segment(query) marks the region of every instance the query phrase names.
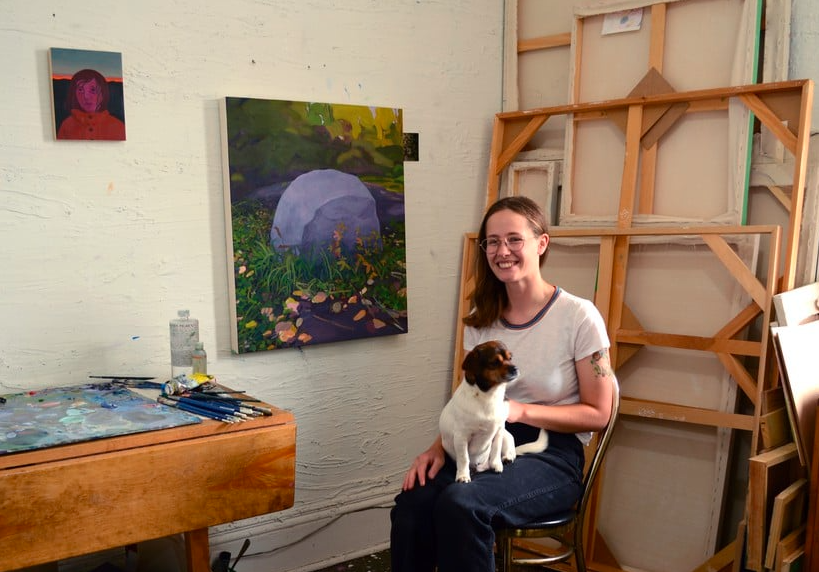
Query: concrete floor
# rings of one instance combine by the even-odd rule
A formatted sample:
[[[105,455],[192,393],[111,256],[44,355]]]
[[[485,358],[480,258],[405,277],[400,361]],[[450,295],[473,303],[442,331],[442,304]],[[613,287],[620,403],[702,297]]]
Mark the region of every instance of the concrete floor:
[[[361,557],[357,559],[341,563],[322,569],[316,572],[390,572],[391,568],[390,565],[389,550]],[[513,566],[513,572],[534,572],[548,570],[547,568],[534,566]]]

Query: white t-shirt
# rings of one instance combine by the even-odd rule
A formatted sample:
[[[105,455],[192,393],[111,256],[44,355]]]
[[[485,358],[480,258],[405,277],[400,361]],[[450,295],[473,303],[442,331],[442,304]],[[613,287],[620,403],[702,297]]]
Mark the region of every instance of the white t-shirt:
[[[467,352],[477,345],[486,341],[501,340],[512,354],[512,361],[520,369],[520,377],[508,385],[506,393],[509,398],[525,403],[556,404],[579,403],[579,389],[575,366],[576,362],[610,346],[604,320],[592,302],[557,288],[554,295],[546,305],[530,322],[520,325],[513,325],[501,320],[486,328],[479,329],[467,326],[464,332],[464,348]],[[577,433],[584,445],[590,440],[590,433]]]

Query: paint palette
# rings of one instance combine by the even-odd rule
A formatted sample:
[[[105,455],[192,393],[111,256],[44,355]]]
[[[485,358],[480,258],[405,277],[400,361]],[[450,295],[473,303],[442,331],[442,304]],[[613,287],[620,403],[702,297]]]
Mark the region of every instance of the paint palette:
[[[199,423],[201,418],[177,409],[162,405],[127,388],[107,383],[102,383],[48,389],[5,395],[6,403],[0,405],[0,455],[58,445]]]

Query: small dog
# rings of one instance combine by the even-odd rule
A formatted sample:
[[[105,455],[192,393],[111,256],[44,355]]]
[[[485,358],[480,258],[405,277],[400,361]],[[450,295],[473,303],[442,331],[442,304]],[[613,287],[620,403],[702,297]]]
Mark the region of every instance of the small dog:
[[[439,422],[444,450],[456,461],[456,482],[470,483],[470,469],[480,472],[490,469],[496,472],[502,472],[504,463],[513,461],[516,455],[513,437],[505,428],[509,407],[505,397],[506,384],[515,380],[519,375],[518,369],[511,361],[511,353],[500,341],[490,341],[478,345],[469,352],[463,361],[464,379],[442,411]]]

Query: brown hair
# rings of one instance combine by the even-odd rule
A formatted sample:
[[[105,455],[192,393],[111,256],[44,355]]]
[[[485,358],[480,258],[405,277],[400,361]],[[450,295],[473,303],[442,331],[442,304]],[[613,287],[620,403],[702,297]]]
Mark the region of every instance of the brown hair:
[[[508,303],[508,295],[504,284],[496,278],[489,265],[486,255],[479,247],[476,251],[475,270],[475,288],[471,302],[471,311],[463,320],[465,325],[481,328],[489,326],[500,318]],[[525,217],[528,221],[529,226],[535,235],[548,234],[548,229],[543,211],[537,203],[528,197],[520,196],[504,197],[494,203],[489,207],[484,215],[477,239],[479,245],[486,237],[486,224],[491,215],[503,210],[510,210]],[[543,268],[548,252],[548,248],[539,256],[539,266]]]
[[[110,96],[108,84],[104,76],[97,71],[92,69],[83,69],[76,72],[72,77],[65,102],[66,108],[69,112],[74,109],[81,109],[77,97],[76,93],[78,85],[82,83],[86,83],[92,80],[96,82],[100,90],[100,100],[96,111],[100,111],[107,110]]]

